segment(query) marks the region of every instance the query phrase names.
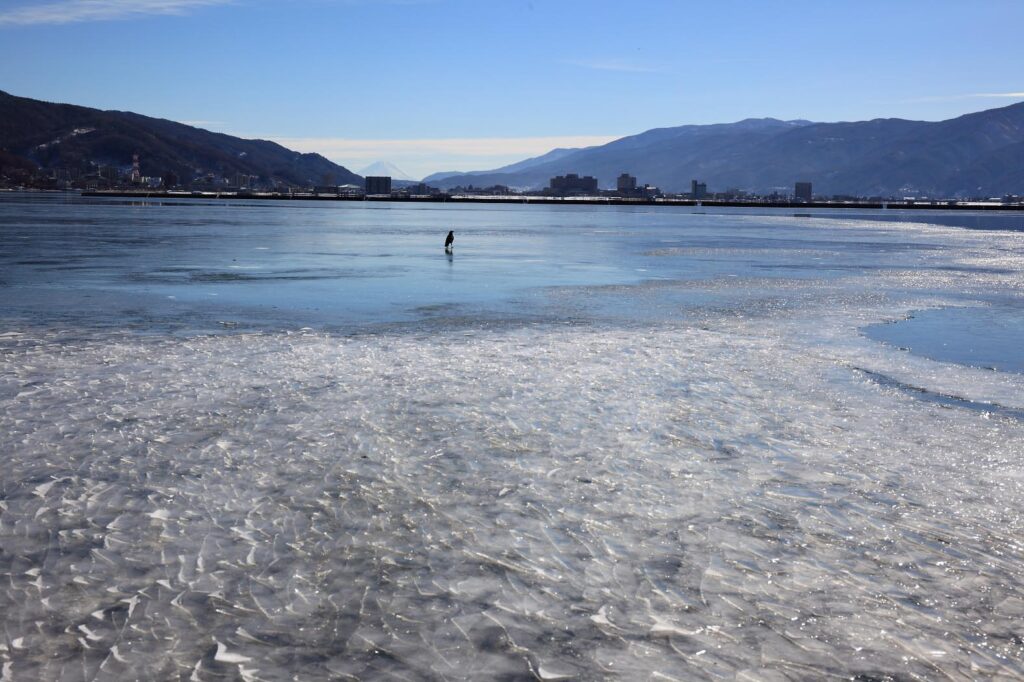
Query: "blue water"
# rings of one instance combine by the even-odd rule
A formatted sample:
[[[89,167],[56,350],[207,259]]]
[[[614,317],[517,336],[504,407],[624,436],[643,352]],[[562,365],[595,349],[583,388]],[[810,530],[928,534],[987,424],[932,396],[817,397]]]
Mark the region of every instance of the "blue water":
[[[915,257],[952,248],[940,240],[901,240],[897,231],[860,230],[857,221],[925,219],[977,228],[1016,229],[1018,215],[941,213],[811,211],[795,217],[791,210],[750,211],[693,207],[597,207],[441,205],[175,200],[139,201],[86,199],[71,195],[0,194],[0,315],[33,321],[154,330],[278,329],[300,326],[340,330],[429,319],[557,319],[562,318],[673,319],[720,300],[714,285],[654,295],[648,306],[637,306],[602,289],[618,285],[650,286],[659,282],[713,282],[724,279],[814,280],[900,267],[929,268]],[[441,247],[448,229],[456,231],[455,253],[446,257]],[[732,291],[724,305],[743,305]],[[822,229],[824,220],[843,229]]]
[[[216,203],[180,202],[138,204],[7,200],[0,221],[5,246],[0,253],[6,285],[19,294],[3,298],[8,310],[24,310],[36,319],[70,316],[86,324],[136,322],[142,309],[154,324],[186,323],[201,328],[225,316],[249,326],[341,326],[415,319],[429,313],[457,308],[486,314],[528,313],[512,306],[511,297],[542,287],[635,282],[641,279],[645,234],[631,235],[624,245],[619,229],[643,223],[642,216],[625,214],[595,221],[574,211],[464,206],[449,208],[379,204]],[[449,228],[457,233],[454,254],[447,257],[440,246]]]
[[[995,305],[980,307],[954,307],[917,311],[906,320],[888,324],[873,325],[864,330],[870,338],[903,348],[932,359],[994,370],[1024,373],[1024,318],[1018,305]]]

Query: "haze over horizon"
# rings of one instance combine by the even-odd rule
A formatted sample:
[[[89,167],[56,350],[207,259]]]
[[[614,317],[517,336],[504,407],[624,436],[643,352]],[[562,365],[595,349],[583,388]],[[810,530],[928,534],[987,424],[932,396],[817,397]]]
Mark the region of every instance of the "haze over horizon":
[[[1024,99],[1024,55],[1011,49],[1024,13],[1021,3],[994,0],[970,7],[952,2],[860,3],[843,7],[806,2],[759,4],[646,2],[643,13],[618,3],[530,2],[473,3],[468,0],[331,0],[285,5],[264,0],[62,0],[38,4],[19,0],[0,4],[0,89],[22,96],[163,117],[242,137],[272,139],[299,151],[319,153],[353,170],[387,160],[417,178],[439,171],[491,169],[560,147],[590,146],[657,127],[736,121],[752,117],[830,121],[896,117],[936,121]]]

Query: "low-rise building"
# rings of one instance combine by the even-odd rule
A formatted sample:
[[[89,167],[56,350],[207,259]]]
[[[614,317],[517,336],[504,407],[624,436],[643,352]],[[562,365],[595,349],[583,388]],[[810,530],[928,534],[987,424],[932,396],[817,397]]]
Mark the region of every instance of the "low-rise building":
[[[811,202],[813,197],[812,190],[812,182],[796,182],[795,185],[794,196],[797,201]]]
[[[551,178],[549,186],[549,191],[554,194],[566,195],[587,194],[597,194],[598,182],[596,178],[591,176],[580,176],[574,173],[564,175]]]
[[[365,195],[390,195],[392,192],[392,178],[389,176],[367,176],[365,179]]]

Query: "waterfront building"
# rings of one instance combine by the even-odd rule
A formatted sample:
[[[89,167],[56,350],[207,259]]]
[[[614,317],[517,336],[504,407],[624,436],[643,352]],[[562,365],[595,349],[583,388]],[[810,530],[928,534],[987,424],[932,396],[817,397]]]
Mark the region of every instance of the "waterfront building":
[[[796,200],[799,201],[812,202],[812,182],[796,182],[794,194]]]
[[[707,195],[707,188],[706,183],[699,182],[695,179],[691,181],[691,198],[696,200],[699,199],[704,199]]]
[[[139,184],[141,181],[141,175],[139,155],[137,153],[132,156],[132,167],[130,173],[130,182],[133,184]]]
[[[422,182],[411,184],[396,190],[395,194],[401,197],[434,197],[442,193],[439,189],[430,186]]]
[[[367,176],[365,179],[365,195],[390,195],[392,191],[392,178],[389,176]]]
[[[618,177],[616,186],[618,192],[627,194],[635,192],[637,188],[637,178],[627,173],[623,173]]]
[[[549,188],[550,192],[558,194],[594,194],[597,192],[598,182],[596,178],[591,176],[585,176],[581,177],[577,174],[571,173],[564,176],[558,176],[551,178]]]
[[[234,186],[239,189],[255,189],[259,179],[258,176],[244,173],[236,173],[234,177]]]

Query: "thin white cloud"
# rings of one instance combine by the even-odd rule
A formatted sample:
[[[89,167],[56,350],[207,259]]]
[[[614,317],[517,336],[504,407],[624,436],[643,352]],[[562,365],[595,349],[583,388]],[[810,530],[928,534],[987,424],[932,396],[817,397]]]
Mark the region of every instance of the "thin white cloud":
[[[318,153],[335,162],[350,168],[360,168],[377,161],[390,161],[416,177],[423,177],[432,172],[457,170],[464,171],[491,169],[545,153],[559,147],[574,148],[605,144],[620,137],[615,135],[598,136],[561,136],[404,139],[366,139],[294,137],[264,137],[296,151]]]
[[[60,0],[55,2],[25,5],[11,9],[0,11],[0,26],[21,25],[59,24],[130,18],[134,16],[158,14],[167,15],[181,14],[192,8],[230,3],[234,0]]]
[[[563,63],[583,68],[595,70],[630,73],[656,73],[663,70],[650,66],[619,59],[604,59],[582,60],[572,59],[574,60],[563,60]]]
[[[916,98],[907,101],[916,102],[935,102],[956,101],[974,99],[1024,99],[1024,90],[1017,92],[987,93],[980,93],[940,96]]]

